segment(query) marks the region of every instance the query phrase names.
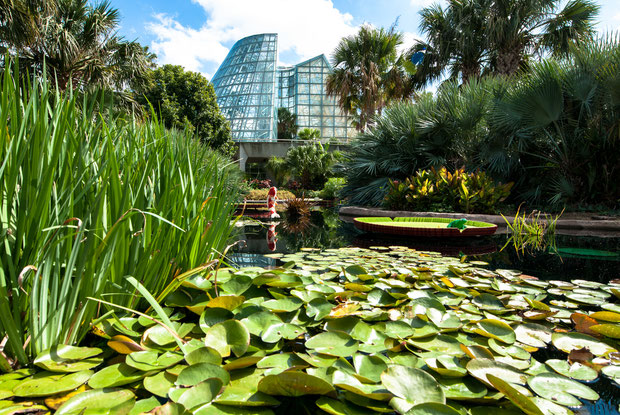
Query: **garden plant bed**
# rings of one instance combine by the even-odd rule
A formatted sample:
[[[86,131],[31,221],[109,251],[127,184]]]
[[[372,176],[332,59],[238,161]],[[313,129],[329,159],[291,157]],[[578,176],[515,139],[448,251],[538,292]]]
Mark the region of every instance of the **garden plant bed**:
[[[306,249],[294,254],[275,254],[285,265],[269,270],[257,267],[218,270],[218,288],[201,274],[188,277],[162,301],[164,309],[150,315],[157,320],[165,313],[166,328],[143,316],[119,313],[97,322],[86,347],[61,347],[40,355],[32,367],[0,376],[1,414],[27,409],[57,410],[57,414],[99,413],[136,414],[160,408],[158,413],[175,414],[287,414],[298,412],[317,413],[317,407],[330,414],[406,413],[411,414],[483,414],[493,410],[511,414],[571,414],[576,407],[608,413],[619,406],[616,397],[601,399],[601,387],[620,380],[617,339],[620,335],[620,282],[604,284],[587,281],[542,281],[514,270],[488,270],[484,262],[469,262],[401,247],[319,249]],[[551,358],[539,352],[548,349],[556,351]]]
[[[469,220],[465,223],[465,229],[451,228],[446,227],[455,219],[447,218],[415,217],[358,217],[354,219],[354,224],[358,229],[369,232],[394,235],[426,237],[442,237],[453,238],[491,235],[495,233],[497,229],[497,225],[489,223]]]

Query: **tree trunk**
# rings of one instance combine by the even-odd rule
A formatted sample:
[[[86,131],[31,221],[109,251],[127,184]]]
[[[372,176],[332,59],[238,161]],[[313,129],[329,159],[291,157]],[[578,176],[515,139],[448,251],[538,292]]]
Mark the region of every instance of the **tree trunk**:
[[[521,61],[521,53],[520,49],[514,48],[515,49],[501,50],[499,52],[496,61],[496,68],[495,72],[498,74],[508,76],[514,75],[519,69]]]

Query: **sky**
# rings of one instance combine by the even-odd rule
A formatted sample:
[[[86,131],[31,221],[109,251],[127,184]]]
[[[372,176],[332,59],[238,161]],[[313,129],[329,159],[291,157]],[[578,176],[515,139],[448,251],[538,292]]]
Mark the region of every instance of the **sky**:
[[[182,65],[188,70],[200,72],[210,79],[226,56],[229,50],[236,41],[246,36],[261,33],[279,33],[279,62],[283,65],[292,65],[323,53],[329,58],[332,51],[342,37],[355,33],[360,25],[368,23],[378,27],[389,27],[396,21],[405,38],[404,46],[408,47],[421,35],[418,28],[420,22],[419,11],[435,2],[445,5],[446,0],[183,0],[111,0],[112,5],[120,10],[121,16],[120,33],[130,40],[137,40],[157,54],[157,63]],[[597,25],[599,32],[604,33],[614,30],[620,32],[620,0],[597,0],[601,7]]]

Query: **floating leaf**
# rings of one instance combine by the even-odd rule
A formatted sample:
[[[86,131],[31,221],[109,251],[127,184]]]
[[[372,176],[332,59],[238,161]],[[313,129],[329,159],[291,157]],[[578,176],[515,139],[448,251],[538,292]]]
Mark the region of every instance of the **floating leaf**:
[[[553,333],[552,340],[553,345],[564,352],[569,353],[573,350],[578,350],[584,348],[588,349],[592,353],[597,356],[603,356],[613,352],[617,352],[616,349],[604,342],[591,336],[580,333]]]
[[[176,378],[176,376],[163,371],[155,375],[144,378],[143,384],[145,389],[149,392],[155,395],[163,397],[168,397],[168,393],[170,389],[174,387]]]
[[[445,403],[445,396],[441,387],[432,376],[420,369],[407,367],[398,365],[391,365],[381,376],[382,384],[392,393],[396,396],[414,405],[427,402],[432,402]]]
[[[489,380],[486,375],[491,374],[508,382],[522,385],[526,383],[527,379],[527,375],[507,364],[488,359],[472,359],[467,363],[466,368],[470,374],[484,383],[489,386],[493,386]]]
[[[545,364],[551,368],[556,372],[564,376],[579,380],[586,381],[590,381],[595,380],[598,376],[597,371],[587,366],[580,363],[576,362],[571,365],[565,360],[552,359],[546,361]]]
[[[83,371],[66,374],[56,374],[48,372],[42,372],[29,379],[20,382],[13,390],[14,396],[25,397],[40,397],[49,396],[73,390],[87,382],[92,375],[94,371],[87,370]]]
[[[527,382],[531,389],[540,396],[566,406],[581,406],[581,402],[575,397],[591,400],[595,400],[599,399],[599,395],[589,387],[578,382],[557,374],[551,373],[543,373],[529,378]]]
[[[222,387],[222,380],[215,378],[210,378],[195,385],[184,392],[178,400],[178,403],[182,404],[187,410],[192,410],[211,402],[219,393]]]
[[[132,339],[126,336],[122,335],[116,335],[111,338],[107,343],[109,347],[121,354],[130,354],[130,353],[143,351],[146,350]]]
[[[102,350],[98,348],[80,347],[65,345],[58,345],[44,351],[39,354],[33,363],[37,366],[52,372],[78,372],[90,369],[97,366],[102,363],[103,359],[96,356],[102,353]]]
[[[131,391],[122,389],[93,389],[74,396],[72,397],[59,408],[55,415],[88,415],[92,414],[103,415],[124,415],[129,413],[134,405],[135,401],[135,396]]]
[[[231,311],[243,304],[245,297],[241,296],[231,295],[222,295],[212,299],[206,303],[206,307],[211,308],[216,308],[225,309]]]
[[[358,343],[349,335],[343,332],[327,332],[321,333],[307,340],[305,344],[307,348],[315,350],[316,352],[334,356],[348,356],[353,354],[358,348]]]
[[[91,388],[96,389],[110,388],[125,385],[134,382],[143,378],[148,374],[148,372],[144,372],[131,367],[124,363],[119,363],[104,368],[93,375],[88,382],[88,384]]]
[[[229,383],[230,379],[229,373],[220,366],[209,363],[198,363],[183,369],[179,374],[175,383],[177,385],[187,387],[196,385],[210,378],[218,378],[224,386]]]
[[[242,323],[237,320],[229,320],[217,324],[209,328],[206,333],[204,339],[206,346],[210,347],[216,350],[223,357],[230,357],[231,351],[238,357],[242,356],[248,349],[250,341],[250,334],[248,330]]]
[[[594,325],[589,328],[596,333],[601,334],[607,337],[615,339],[620,339],[620,325],[612,324],[597,324],[599,325]]]
[[[412,408],[407,411],[407,415],[460,415],[460,413],[454,409],[447,405],[440,403],[432,402],[428,402],[413,406]]]
[[[504,343],[511,344],[516,341],[516,336],[514,330],[509,325],[502,321],[495,319],[484,319],[477,322],[478,329],[476,329],[476,333],[482,334],[484,336],[492,338],[500,341]]]
[[[514,387],[507,382],[489,373],[487,376],[488,381],[516,406],[528,415],[544,415],[542,411],[538,408],[536,404]]]
[[[307,395],[326,395],[333,394],[335,391],[332,385],[319,377],[313,376],[303,372],[295,371],[289,371],[274,375],[269,375],[262,378],[258,384],[258,390],[269,395],[275,395],[297,397]]]

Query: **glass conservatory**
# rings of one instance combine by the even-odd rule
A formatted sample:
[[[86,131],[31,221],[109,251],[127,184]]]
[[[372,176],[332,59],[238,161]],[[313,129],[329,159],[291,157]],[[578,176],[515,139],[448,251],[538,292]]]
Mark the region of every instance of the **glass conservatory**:
[[[332,138],[344,140],[357,134],[347,118],[340,110],[334,98],[327,96],[325,90],[326,77],[332,69],[323,54],[291,67],[277,67],[277,34],[261,34],[244,38],[236,42],[212,79],[219,105],[223,113],[230,122],[234,141],[277,141],[277,109],[282,106],[297,115],[298,129],[309,128],[319,129],[322,138]]]

